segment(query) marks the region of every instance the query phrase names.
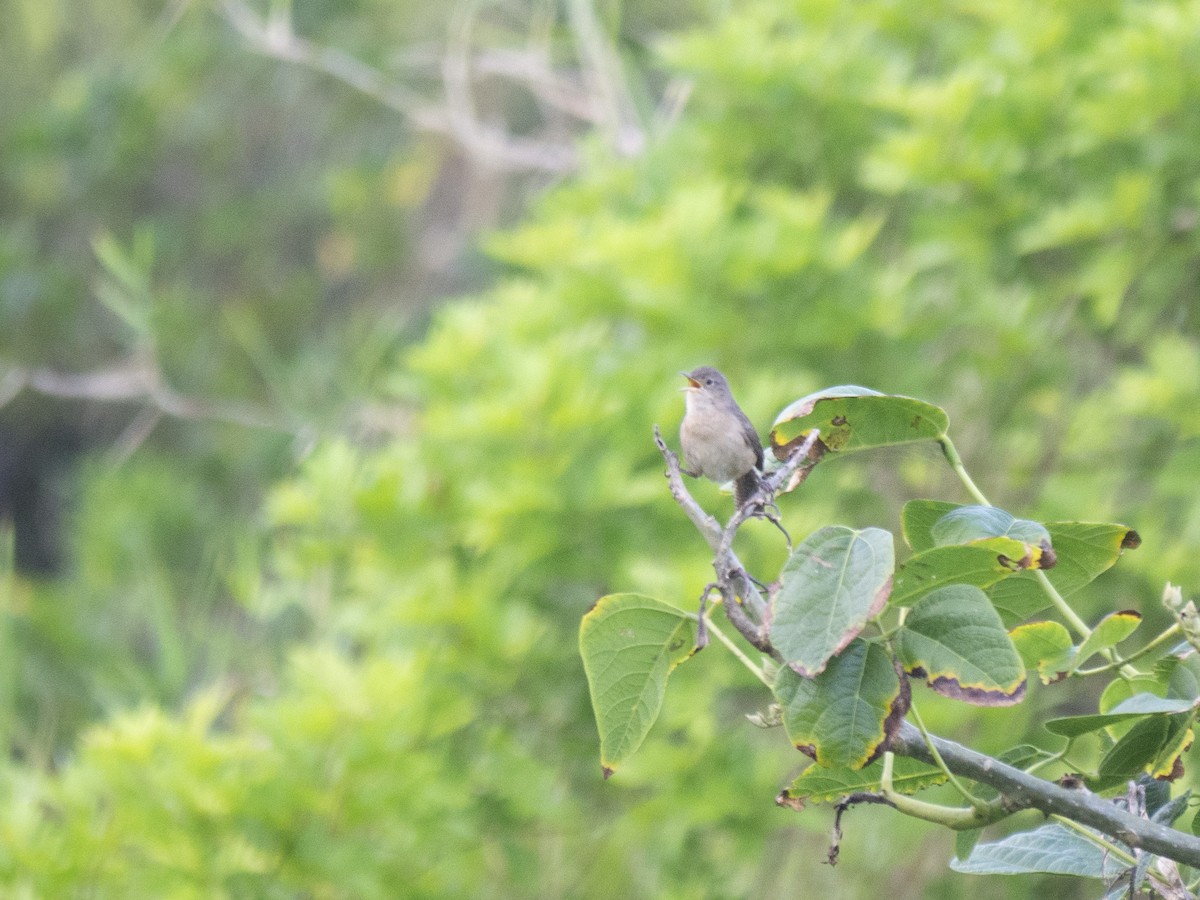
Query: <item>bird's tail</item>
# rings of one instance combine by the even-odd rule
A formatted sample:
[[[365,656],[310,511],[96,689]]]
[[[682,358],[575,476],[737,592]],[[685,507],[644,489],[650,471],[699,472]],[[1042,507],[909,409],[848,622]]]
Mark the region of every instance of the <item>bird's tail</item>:
[[[735,503],[739,508],[751,499],[758,491],[761,484],[761,476],[757,469],[752,469],[735,480],[734,491]]]

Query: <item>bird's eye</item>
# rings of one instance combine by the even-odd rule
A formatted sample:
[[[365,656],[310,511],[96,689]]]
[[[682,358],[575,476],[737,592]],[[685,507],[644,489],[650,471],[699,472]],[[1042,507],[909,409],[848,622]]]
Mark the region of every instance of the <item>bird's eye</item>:
[[[705,384],[709,386],[713,385],[713,379],[709,378],[705,380]]]

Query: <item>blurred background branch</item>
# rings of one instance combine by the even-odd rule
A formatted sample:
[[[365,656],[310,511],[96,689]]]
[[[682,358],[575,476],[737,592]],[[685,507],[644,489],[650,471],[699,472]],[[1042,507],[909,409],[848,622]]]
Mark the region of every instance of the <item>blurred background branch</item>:
[[[595,126],[616,153],[633,156],[645,150],[646,135],[611,40],[601,27],[591,0],[568,0],[568,19],[577,51],[575,68],[553,67],[550,32],[539,17],[530,15],[527,34],[509,36],[525,49],[476,46],[476,24],[482,3],[478,0],[460,0],[450,6],[444,50],[439,59],[427,48],[395,51],[411,64],[437,65],[441,74],[440,96],[427,96],[336,47],[318,45],[295,33],[290,3],[274,3],[264,17],[243,0],[221,0],[227,20],[253,49],[274,58],[318,70],[371,97],[408,119],[416,129],[452,139],[476,164],[501,170],[558,175],[574,171],[578,165],[577,140]],[[510,116],[502,106],[478,107],[475,83],[483,78],[500,78],[527,91],[541,102],[541,122],[534,137],[516,133],[511,124],[500,124]]]

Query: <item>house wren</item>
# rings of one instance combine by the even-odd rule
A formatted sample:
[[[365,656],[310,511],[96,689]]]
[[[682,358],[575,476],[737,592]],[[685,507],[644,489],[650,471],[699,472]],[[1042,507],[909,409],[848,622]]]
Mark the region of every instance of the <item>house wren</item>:
[[[733,481],[735,501],[738,507],[744,505],[758,490],[764,458],[762,445],[755,428],[733,398],[728,382],[722,373],[715,368],[704,366],[682,375],[687,378],[686,411],[679,430],[686,474],[696,477],[703,476],[719,484]]]

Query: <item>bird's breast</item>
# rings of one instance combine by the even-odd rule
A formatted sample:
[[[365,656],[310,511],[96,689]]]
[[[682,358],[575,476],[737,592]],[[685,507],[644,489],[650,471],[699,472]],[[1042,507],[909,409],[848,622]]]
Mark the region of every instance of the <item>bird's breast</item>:
[[[718,410],[701,408],[694,404],[688,410],[681,424],[680,439],[686,468],[719,483],[735,480],[755,467],[756,458],[753,448],[748,445],[738,420]]]

